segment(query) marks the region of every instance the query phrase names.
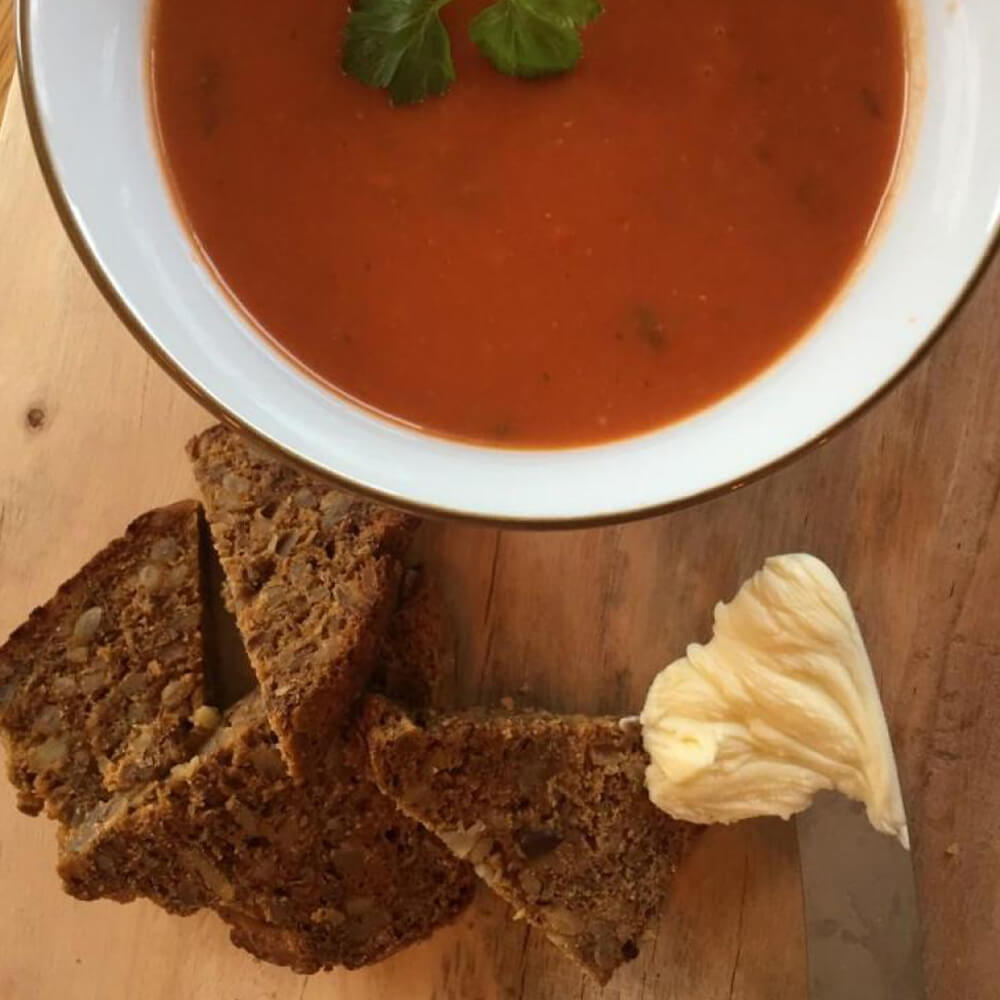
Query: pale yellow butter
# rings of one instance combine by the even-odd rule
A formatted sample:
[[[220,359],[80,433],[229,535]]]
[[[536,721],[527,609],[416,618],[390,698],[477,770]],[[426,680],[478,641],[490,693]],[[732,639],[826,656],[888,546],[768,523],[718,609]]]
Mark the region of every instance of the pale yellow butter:
[[[716,606],[713,638],[706,646],[691,645],[686,656],[663,670],[652,683],[640,718],[645,746],[651,760],[645,779],[652,802],[673,816],[699,823],[726,823],[766,814],[787,817],[808,807],[816,791],[832,788],[864,803],[872,825],[908,846],[908,831],[891,743],[871,665],[848,597],[829,568],[811,555],[788,555],[769,559],[762,570],[745,583],[731,603]]]

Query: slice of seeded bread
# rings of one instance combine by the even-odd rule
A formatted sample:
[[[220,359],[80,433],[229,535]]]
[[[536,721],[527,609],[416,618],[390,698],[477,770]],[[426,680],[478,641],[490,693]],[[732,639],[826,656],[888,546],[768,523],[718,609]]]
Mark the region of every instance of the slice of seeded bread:
[[[638,726],[624,727],[615,719],[522,712],[513,714],[478,711],[410,718],[381,698],[371,696],[364,707],[366,737],[377,784],[407,814],[434,831],[456,855],[473,863],[478,875],[526,919],[604,985],[620,964],[635,957],[647,923],[655,916],[693,827],[675,821],[652,805],[644,788],[645,755]]]
[[[324,759],[309,782],[293,781],[287,773],[256,691],[229,712],[225,724],[196,759],[177,768],[171,778],[137,795],[125,796],[101,808],[63,842],[60,870],[67,891],[82,899],[148,897],[173,912],[184,913],[211,906],[231,925],[233,942],[261,958],[308,973],[338,965],[354,968],[379,960],[421,938],[459,913],[473,896],[475,874],[420,825],[401,814],[370,780],[364,744],[352,724],[326,734]],[[428,601],[425,589],[416,585],[391,625],[385,656],[400,674],[413,673],[397,690],[432,690],[435,682],[425,672],[441,658],[427,649],[439,633],[426,613],[415,610]]]
[[[250,448],[241,436],[219,425],[191,440],[188,449],[204,499],[210,528],[227,580],[228,597],[240,627],[252,665],[260,681],[264,707],[292,776],[303,779],[324,758],[326,734],[343,721],[374,666],[375,643],[394,604],[401,571],[400,560],[416,528],[416,519],[343,494]]]
[[[204,704],[202,629],[202,577],[198,504],[190,500],[148,513],[131,524],[124,536],[106,547],[13,633],[0,652],[0,731],[7,750],[8,772],[18,792],[18,808],[35,815],[44,807],[51,816],[69,824],[114,794],[166,774],[174,764],[189,758],[218,722],[218,714]]]

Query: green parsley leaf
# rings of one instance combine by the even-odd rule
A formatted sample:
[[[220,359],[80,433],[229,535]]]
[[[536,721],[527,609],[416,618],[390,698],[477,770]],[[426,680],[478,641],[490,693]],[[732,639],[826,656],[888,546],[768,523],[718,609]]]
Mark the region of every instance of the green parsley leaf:
[[[604,10],[598,0],[499,0],[479,13],[470,26],[470,37],[480,50],[498,70],[508,75],[531,78],[565,72],[575,66],[582,54],[580,30],[599,16]]]
[[[450,0],[364,0],[351,9],[345,30],[341,65],[347,74],[370,86],[388,89],[392,102],[398,105],[414,103],[444,93],[455,79],[449,37],[438,13]]]

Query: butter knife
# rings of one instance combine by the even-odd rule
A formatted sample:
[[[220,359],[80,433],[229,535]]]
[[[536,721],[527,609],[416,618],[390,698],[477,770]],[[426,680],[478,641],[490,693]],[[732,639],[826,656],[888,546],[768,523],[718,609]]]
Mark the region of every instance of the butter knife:
[[[803,883],[808,959],[809,1000],[925,1000],[919,922],[911,854],[895,840],[871,828],[862,805],[837,794],[824,791],[796,820]]]

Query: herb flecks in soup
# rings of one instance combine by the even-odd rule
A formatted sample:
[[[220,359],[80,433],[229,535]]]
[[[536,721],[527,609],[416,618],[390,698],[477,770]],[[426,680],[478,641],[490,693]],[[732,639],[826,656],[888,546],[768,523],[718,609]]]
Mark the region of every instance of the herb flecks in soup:
[[[458,78],[445,98],[402,109],[340,71],[346,3],[318,0],[160,0],[154,20],[152,74],[162,147],[183,213],[198,242],[235,298],[275,342],[337,390],[386,414],[443,434],[520,446],[587,444],[646,431],[690,414],[746,383],[788,349],[832,300],[858,260],[891,176],[901,125],[905,76],[901,20],[894,0],[607,0],[603,16],[587,30],[585,55],[569,74],[530,83],[497,73],[464,30],[483,4],[456,0],[442,10]]]

